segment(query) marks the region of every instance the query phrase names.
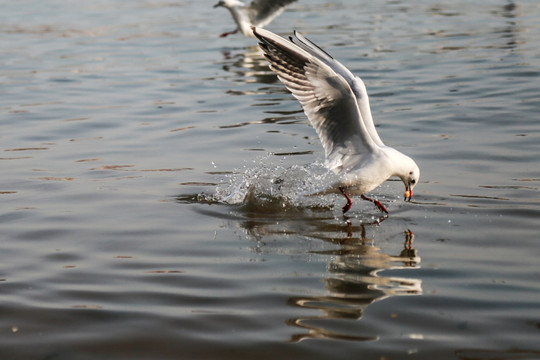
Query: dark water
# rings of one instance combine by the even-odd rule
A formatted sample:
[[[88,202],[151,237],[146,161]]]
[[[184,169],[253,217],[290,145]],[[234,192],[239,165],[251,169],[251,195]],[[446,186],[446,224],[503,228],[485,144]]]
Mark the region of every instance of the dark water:
[[[333,54],[366,82],[376,123],[383,141],[415,158],[423,173],[412,203],[402,203],[402,184],[391,180],[372,194],[386,204],[391,215],[382,218],[372,204],[356,200],[347,222],[341,215],[341,196],[305,197],[305,193],[332,180],[322,165],[324,151],[297,102],[268,70],[252,39],[234,36],[221,40],[217,35],[234,27],[224,9],[212,9],[213,2],[104,0],[100,1],[2,1],[0,69],[0,359],[540,359],[540,231],[540,90],[540,6],[534,1],[414,2],[298,1],[268,28],[286,36],[295,27]]]

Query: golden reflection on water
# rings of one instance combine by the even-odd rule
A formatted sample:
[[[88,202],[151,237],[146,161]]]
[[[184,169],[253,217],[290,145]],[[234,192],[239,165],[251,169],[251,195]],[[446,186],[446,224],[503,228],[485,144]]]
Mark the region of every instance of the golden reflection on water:
[[[319,252],[332,258],[323,281],[327,294],[322,296],[297,296],[289,298],[288,305],[319,310],[321,314],[317,316],[290,318],[287,323],[307,331],[291,336],[290,341],[296,342],[308,339],[336,339],[362,341],[377,340],[377,335],[360,335],[344,334],[324,327],[325,321],[342,319],[357,320],[361,319],[366,308],[371,304],[390,296],[407,295],[420,295],[422,291],[421,280],[412,278],[405,278],[386,276],[380,272],[384,270],[411,268],[418,268],[421,260],[413,245],[414,237],[413,231],[405,231],[403,248],[399,254],[393,255],[383,253],[380,248],[372,245],[372,240],[365,237],[365,225],[360,225],[360,237],[353,237],[350,232],[348,238],[340,241],[340,247],[334,250]]]
[[[275,251],[281,254],[291,253],[297,256],[303,254],[309,257],[316,256],[323,261],[328,260],[326,270],[320,274],[323,286],[317,295],[306,295],[305,289],[296,290],[294,295],[288,298],[287,305],[302,309],[298,314],[305,314],[305,310],[311,310],[309,316],[300,315],[286,320],[286,324],[303,330],[290,337],[289,341],[296,342],[308,339],[330,339],[360,341],[378,340],[378,335],[371,333],[364,334],[339,332],[333,329],[338,321],[361,320],[368,305],[392,296],[422,295],[422,281],[416,278],[392,276],[388,270],[413,269],[420,268],[421,259],[414,245],[415,235],[410,229],[403,232],[403,244],[400,251],[394,254],[386,253],[376,245],[379,241],[368,237],[366,229],[376,229],[383,226],[388,216],[372,219],[354,219],[334,217],[331,207],[295,207],[281,203],[280,199],[271,197],[255,199],[248,195],[244,204],[235,207],[235,211],[225,213],[204,209],[197,210],[202,214],[223,218],[230,222],[228,226],[243,229],[243,236],[257,244],[252,250],[257,253],[262,253],[264,247],[274,240],[284,240]],[[177,201],[184,203],[211,203],[197,195],[177,196]],[[298,239],[306,239],[322,249],[302,248],[292,244],[291,237]],[[274,250],[265,250],[270,254]],[[312,316],[314,310],[319,313]]]
[[[330,339],[360,341],[370,341],[379,339],[376,333],[358,334],[356,329],[347,334],[333,329],[338,321],[361,320],[368,305],[392,296],[422,295],[422,281],[416,278],[391,276],[388,270],[411,269],[419,269],[421,260],[414,246],[415,235],[411,230],[403,231],[403,246],[397,254],[386,253],[376,244],[382,240],[368,238],[366,229],[382,227],[388,216],[377,218],[354,219],[335,217],[331,206],[292,206],[279,197],[265,196],[258,196],[248,193],[242,204],[233,207],[236,210],[225,213],[204,209],[197,210],[202,214],[223,218],[231,222],[228,227],[242,228],[243,236],[257,244],[252,250],[257,253],[263,252],[262,248],[273,240],[285,240],[276,251],[281,254],[304,255],[310,257],[314,256],[327,262],[326,270],[320,274],[323,288],[316,291],[318,295],[306,295],[305,289],[300,289],[287,299],[287,305],[302,309],[298,314],[305,314],[308,309],[309,316],[299,315],[286,320],[286,324],[303,330],[290,337],[289,341],[296,342],[308,339]],[[184,203],[212,203],[197,195],[177,196],[177,201]],[[320,249],[299,248],[290,242],[291,237],[298,239],[306,239]]]

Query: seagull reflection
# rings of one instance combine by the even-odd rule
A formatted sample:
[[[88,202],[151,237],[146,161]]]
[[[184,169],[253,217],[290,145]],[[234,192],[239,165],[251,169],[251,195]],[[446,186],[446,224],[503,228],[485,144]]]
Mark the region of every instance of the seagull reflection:
[[[365,336],[340,333],[325,327],[325,321],[330,326],[330,320],[350,319],[355,320],[362,318],[365,309],[371,304],[390,296],[405,295],[418,295],[422,294],[421,280],[417,279],[386,276],[380,273],[384,270],[411,268],[418,268],[420,261],[416,250],[413,246],[414,235],[412,231],[406,231],[404,235],[405,239],[403,248],[398,255],[390,255],[382,253],[380,249],[372,245],[372,240],[365,237],[365,225],[360,225],[361,238],[350,237],[335,241],[341,245],[338,249],[318,252],[318,254],[327,255],[333,259],[328,266],[328,274],[323,280],[328,295],[316,296],[301,296],[291,297],[288,302],[289,305],[303,308],[320,310],[321,315],[309,317],[300,317],[289,319],[287,324],[307,330],[307,332],[293,335],[290,341],[295,342],[307,339],[322,338],[361,341],[376,340],[378,336],[371,334]]]
[[[246,201],[239,205],[226,207],[227,211],[197,208],[200,214],[220,218],[226,221],[224,227],[242,230],[241,238],[249,240],[251,252],[264,256],[274,254],[289,255],[297,261],[309,263],[313,257],[327,266],[319,273],[309,273],[306,277],[311,280],[316,279],[315,288],[300,286],[286,301],[296,316],[285,320],[288,325],[305,330],[291,336],[290,341],[296,342],[308,339],[336,339],[358,341],[378,340],[377,335],[366,329],[366,335],[352,329],[348,332],[336,330],[336,324],[340,329],[351,328],[341,322],[362,319],[365,309],[371,304],[391,296],[422,295],[422,283],[420,279],[392,276],[392,270],[419,268],[421,260],[414,246],[414,234],[409,229],[403,233],[404,244],[396,254],[387,254],[375,245],[376,241],[367,237],[366,229],[377,229],[387,217],[354,219],[354,224],[349,218],[341,219],[333,215],[332,207],[322,205],[316,206],[294,206],[281,197],[267,195],[254,197],[255,201]],[[201,197],[197,196],[177,197],[180,202],[201,202]],[[300,239],[307,239],[308,248]],[[319,279],[325,287],[321,288]],[[215,203],[203,201],[209,205]],[[358,326],[350,321],[354,328]],[[307,312],[311,315],[303,316]]]
[[[222,50],[223,58],[220,62],[224,73],[223,77],[227,79],[233,86],[225,92],[228,96],[250,96],[249,102],[252,106],[263,107],[263,113],[268,115],[267,117],[254,119],[250,121],[230,124],[226,124],[219,126],[222,128],[231,128],[244,126],[254,124],[284,122],[290,123],[303,122],[304,118],[297,116],[304,112],[295,106],[287,110],[283,110],[283,106],[275,106],[284,101],[289,102],[290,98],[288,91],[281,86],[273,86],[279,82],[277,76],[270,70],[261,50],[256,46],[250,46],[248,47]],[[212,77],[207,80],[215,80],[217,77]],[[257,84],[256,88],[253,84]]]
[[[250,46],[245,48],[235,49],[224,49],[223,52],[222,69],[227,72],[232,73],[235,77],[232,81],[243,83],[270,84],[277,83],[278,81],[274,73],[269,70],[267,61],[266,61],[260,48],[256,46]]]

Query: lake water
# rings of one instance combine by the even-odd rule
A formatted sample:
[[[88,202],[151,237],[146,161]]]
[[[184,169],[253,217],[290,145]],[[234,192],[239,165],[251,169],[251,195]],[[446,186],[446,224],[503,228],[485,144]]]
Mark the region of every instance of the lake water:
[[[379,2],[300,0],[267,27],[283,36],[299,30],[364,79],[371,97],[372,113],[383,141],[416,159],[423,173],[412,203],[402,202],[402,182],[388,181],[372,193],[390,209],[389,217],[382,217],[372,203],[356,199],[347,219],[342,216],[343,196],[306,197],[302,195],[333,180],[323,167],[323,148],[298,104],[266,66],[252,39],[236,35],[222,39],[218,35],[235,27],[225,9],[213,9],[211,1],[30,0],[1,2],[0,41],[0,359],[447,359],[540,359],[540,22],[540,6],[537,1],[383,1]]]

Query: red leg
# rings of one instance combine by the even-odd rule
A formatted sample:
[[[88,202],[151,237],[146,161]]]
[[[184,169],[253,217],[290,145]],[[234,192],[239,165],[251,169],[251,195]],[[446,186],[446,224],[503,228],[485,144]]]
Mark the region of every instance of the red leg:
[[[361,195],[362,200],[363,199],[374,203],[380,211],[385,213],[388,214],[388,211],[383,204],[378,201],[379,200],[369,198],[363,195]]]
[[[238,29],[233,30],[235,31],[226,32],[221,34],[220,37],[225,37],[229,35],[235,34],[238,30]]]
[[[344,195],[347,200],[347,201],[346,205],[342,208],[343,213],[345,213],[350,210],[350,209],[352,206],[352,202],[351,198],[347,195],[343,187],[339,187],[339,189],[343,195]]]

